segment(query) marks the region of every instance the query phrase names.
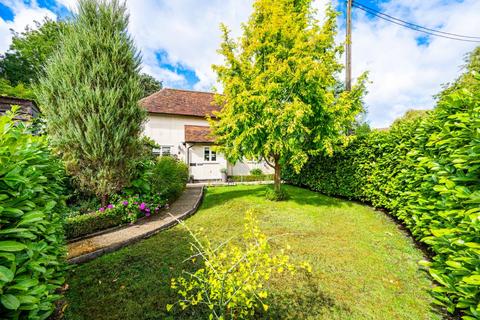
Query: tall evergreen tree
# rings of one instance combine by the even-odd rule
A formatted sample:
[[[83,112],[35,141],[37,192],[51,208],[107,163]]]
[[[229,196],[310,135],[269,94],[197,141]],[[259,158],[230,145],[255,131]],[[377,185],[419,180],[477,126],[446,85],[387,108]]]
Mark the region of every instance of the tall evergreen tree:
[[[139,139],[146,114],[137,104],[143,93],[140,81],[140,55],[127,31],[128,17],[125,4],[115,0],[80,0],[77,14],[67,29],[59,47],[47,64],[45,70],[45,76],[41,78],[35,89],[39,101],[43,108],[52,144],[62,157],[69,173],[73,175],[81,190],[94,193],[105,202],[109,194],[119,190],[129,182],[139,148]]]
[[[248,22],[243,26],[243,36],[237,41],[230,38],[227,28],[223,26],[224,40],[219,51],[224,57],[224,64],[214,66],[223,89],[223,95],[217,95],[217,102],[224,107],[218,114],[218,121],[210,121],[220,149],[230,160],[235,161],[243,158],[265,158],[275,170],[275,190],[279,193],[281,168],[286,165],[291,165],[298,171],[311,155],[326,151],[331,152],[334,142],[350,130],[356,116],[362,109],[361,99],[364,93],[365,75],[361,76],[351,92],[338,92],[338,75],[343,67],[339,60],[343,47],[335,44],[336,24],[336,14],[331,7],[327,8],[325,21],[323,27],[315,17],[311,0],[256,0],[254,4],[254,11]]]

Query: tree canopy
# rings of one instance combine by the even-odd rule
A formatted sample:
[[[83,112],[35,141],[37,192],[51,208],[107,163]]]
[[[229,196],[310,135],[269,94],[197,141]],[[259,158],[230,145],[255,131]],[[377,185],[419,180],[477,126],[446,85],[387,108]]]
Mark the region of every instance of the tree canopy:
[[[148,74],[144,73],[142,73],[140,79],[143,90],[143,97],[144,97],[148,96],[162,89],[162,82],[161,82],[157,80],[152,76]]]
[[[219,52],[224,56],[224,63],[213,67],[223,88],[223,94],[216,95],[216,102],[223,106],[216,119],[211,119],[211,125],[220,150],[233,162],[243,158],[266,159],[275,169],[275,190],[280,191],[280,173],[282,166],[291,165],[299,171],[310,155],[331,151],[335,142],[345,138],[358,113],[362,111],[361,99],[364,93],[366,74],[359,77],[352,90],[338,92],[339,83],[338,76],[344,66],[339,61],[344,46],[335,44],[336,26],[336,13],[329,5],[326,9],[326,17],[323,25],[316,19],[311,0],[257,0],[254,4],[254,11],[247,23],[243,26],[243,35],[238,39],[232,39],[226,26],[222,25],[223,39]]]
[[[21,32],[13,32],[12,42],[8,51],[0,58],[0,76],[8,80],[13,87],[21,83],[28,85],[36,81],[41,74],[43,66],[47,60],[58,47],[60,38],[66,27],[66,22],[62,21],[56,21],[46,18],[43,22],[34,21],[35,27],[27,26],[25,30]]]

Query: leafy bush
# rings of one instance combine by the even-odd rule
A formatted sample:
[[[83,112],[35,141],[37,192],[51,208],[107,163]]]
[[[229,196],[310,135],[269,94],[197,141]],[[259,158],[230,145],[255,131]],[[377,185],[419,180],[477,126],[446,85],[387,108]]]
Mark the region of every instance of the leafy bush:
[[[196,248],[191,259],[194,264],[197,258],[205,265],[194,273],[186,273],[186,276],[172,279],[171,287],[182,297],[177,304],[183,310],[189,307],[199,309],[200,313],[204,312],[209,313],[209,319],[254,319],[255,314],[261,307],[264,311],[268,310],[267,300],[268,296],[268,282],[274,274],[289,272],[293,274],[301,268],[311,272],[311,266],[305,262],[297,266],[290,262],[289,256],[282,251],[277,254],[272,254],[267,237],[260,230],[257,222],[252,211],[247,211],[245,218],[245,229],[242,244],[235,244],[231,242],[213,248],[209,241],[203,243],[192,233],[193,239],[192,248]],[[167,310],[171,310],[175,305],[167,305]]]
[[[2,319],[46,319],[54,309],[54,303],[59,297],[55,292],[64,282],[64,258],[65,252],[62,225],[61,212],[64,205],[63,192],[63,182],[64,174],[61,164],[52,156],[44,138],[25,133],[27,128],[22,124],[13,124],[13,114],[0,117],[0,314]]]
[[[165,197],[169,201],[175,200],[182,192],[184,190],[189,178],[188,168],[186,164],[170,156],[164,156],[157,158],[156,162],[155,162],[148,180],[151,187],[151,192],[154,194],[158,194]]]
[[[307,166],[298,174],[291,170],[283,177],[290,182],[332,195],[337,195],[369,202],[378,207],[389,209],[392,214],[401,219],[416,238],[429,246],[434,261],[422,263],[439,285],[432,290],[437,303],[452,313],[459,309],[465,314],[464,319],[480,318],[480,224],[480,77],[476,74],[474,90],[455,90],[442,98],[436,108],[429,115],[410,113],[403,119],[396,122],[388,132],[375,131],[365,136],[359,137],[348,147],[338,152],[332,157],[318,157],[311,159]]]
[[[286,191],[282,189],[276,190],[273,188],[268,188],[265,194],[265,196],[267,200],[276,201],[281,201],[286,200],[288,199],[288,195]]]
[[[259,176],[263,174],[262,170],[259,168],[255,168],[251,170],[250,169],[250,174],[254,176]]]

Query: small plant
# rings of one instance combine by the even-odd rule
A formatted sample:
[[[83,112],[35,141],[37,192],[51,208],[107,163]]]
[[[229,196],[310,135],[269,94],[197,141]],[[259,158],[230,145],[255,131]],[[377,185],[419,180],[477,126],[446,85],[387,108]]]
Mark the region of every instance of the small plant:
[[[221,167],[220,172],[226,174],[227,172],[227,168],[222,168]]]
[[[243,240],[240,244],[235,244],[229,241],[213,248],[208,240],[205,244],[200,242],[197,236],[190,232],[194,240],[192,247],[195,253],[190,259],[194,263],[197,258],[205,265],[194,273],[184,272],[187,276],[172,279],[171,288],[177,291],[181,298],[176,304],[183,310],[189,308],[198,308],[202,311],[209,313],[209,319],[253,319],[257,310],[261,308],[266,312],[269,307],[266,301],[268,294],[268,282],[274,274],[280,274],[286,272],[294,274],[301,269],[311,273],[311,267],[308,263],[304,262],[297,266],[290,262],[289,256],[285,254],[283,250],[277,254],[273,254],[269,245],[267,236],[260,231],[254,214],[251,210],[246,212]],[[176,305],[167,305],[167,310],[170,311]]]
[[[250,173],[251,175],[255,176],[259,176],[263,174],[262,170],[259,168],[255,168],[251,170]]]
[[[286,200],[288,199],[288,195],[284,189],[276,190],[272,188],[268,188],[265,195],[266,199],[273,201],[281,201]]]

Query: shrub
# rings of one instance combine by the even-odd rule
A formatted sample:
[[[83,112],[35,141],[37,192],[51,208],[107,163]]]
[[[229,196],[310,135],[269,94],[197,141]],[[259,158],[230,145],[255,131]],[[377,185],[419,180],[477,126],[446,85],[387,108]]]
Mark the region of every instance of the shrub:
[[[274,201],[281,201],[286,200],[288,199],[288,195],[286,191],[282,189],[276,190],[273,188],[268,188],[266,191],[265,196],[267,200]]]
[[[251,175],[255,176],[259,176],[263,174],[262,170],[259,168],[255,168],[251,170],[250,173]]]
[[[189,307],[198,309],[200,313],[204,312],[209,313],[209,319],[254,319],[255,312],[259,309],[268,310],[267,300],[268,296],[268,282],[274,274],[289,272],[293,274],[300,269],[311,271],[310,265],[304,262],[298,266],[294,265],[283,251],[277,254],[272,253],[266,236],[260,230],[256,219],[252,211],[247,211],[245,219],[245,229],[242,244],[235,244],[231,242],[213,248],[209,241],[203,243],[192,233],[193,239],[192,248],[196,248],[191,259],[194,263],[197,258],[205,265],[194,273],[186,273],[186,276],[172,279],[171,287],[178,292],[181,298],[177,304],[182,310]],[[171,310],[175,305],[167,305],[167,310]]]
[[[437,303],[452,313],[460,309],[467,319],[480,318],[480,268],[480,167],[479,163],[480,147],[480,78],[477,74],[475,90],[456,90],[442,97],[437,107],[428,116],[410,113],[386,132],[375,131],[354,141],[350,146],[338,152],[332,157],[317,157],[312,159],[299,175],[290,170],[284,177],[290,182],[332,195],[338,195],[369,202],[378,207],[389,209],[392,214],[401,219],[416,238],[429,246],[434,261],[422,263],[439,285],[432,290]]]
[[[182,192],[184,190],[189,178],[188,168],[186,164],[170,156],[158,157],[152,169],[148,180],[151,187],[151,192],[154,194],[158,194],[171,201],[175,200]]]
[[[34,136],[25,133],[26,127],[22,124],[13,124],[13,114],[8,112],[7,116],[0,116],[0,314],[2,319],[46,319],[54,309],[54,301],[60,297],[54,292],[64,283],[64,258],[65,252],[62,225],[61,212],[64,205],[63,192],[63,183],[64,173],[61,165],[51,154],[44,137]]]

